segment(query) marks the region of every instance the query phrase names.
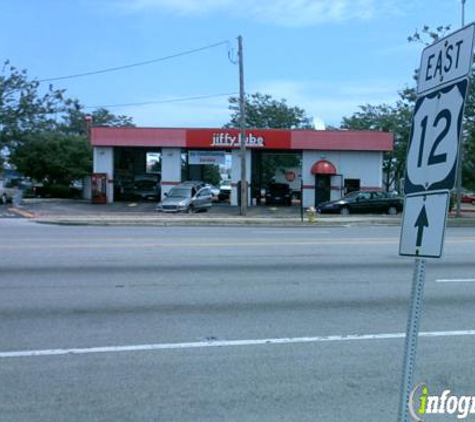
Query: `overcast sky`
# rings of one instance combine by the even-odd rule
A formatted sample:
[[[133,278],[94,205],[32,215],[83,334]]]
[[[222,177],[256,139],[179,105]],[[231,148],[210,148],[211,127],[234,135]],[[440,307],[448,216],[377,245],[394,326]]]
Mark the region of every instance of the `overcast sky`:
[[[2,61],[8,59],[18,68],[27,69],[29,77],[39,80],[94,71],[178,55],[177,57],[123,70],[51,82],[55,87],[66,89],[68,96],[77,98],[86,106],[108,106],[113,113],[130,115],[137,125],[164,127],[220,127],[229,120],[227,94],[238,92],[238,68],[235,64],[238,34],[243,36],[246,91],[267,93],[305,109],[315,120],[338,126],[343,116],[352,115],[360,104],[395,103],[398,90],[412,85],[413,70],[419,65],[422,44],[408,44],[407,37],[424,26],[451,25],[454,30],[461,25],[461,0],[0,0],[2,23],[0,27],[0,53]],[[466,23],[475,19],[475,0],[466,0]],[[171,100],[204,96],[213,97],[189,101],[163,102]],[[114,106],[142,102],[162,102],[157,104]],[[180,54],[203,48],[192,54]]]

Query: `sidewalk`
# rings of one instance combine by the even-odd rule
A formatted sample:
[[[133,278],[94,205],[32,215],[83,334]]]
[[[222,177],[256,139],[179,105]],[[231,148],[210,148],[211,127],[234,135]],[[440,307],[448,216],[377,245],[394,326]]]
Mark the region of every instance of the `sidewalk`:
[[[8,208],[10,212],[39,223],[48,224],[77,225],[130,225],[153,226],[214,225],[255,225],[278,226],[315,226],[386,225],[397,226],[401,224],[402,215],[392,216],[382,214],[341,216],[337,215],[317,215],[313,223],[309,222],[308,216],[304,213],[302,222],[300,206],[284,207],[249,207],[246,216],[241,216],[239,207],[234,207],[224,204],[216,204],[207,212],[189,214],[181,213],[164,213],[155,211],[155,202],[132,203],[128,202],[121,202],[104,205],[94,205],[85,201],[76,200],[26,199],[21,206]],[[448,221],[449,226],[475,227],[475,206],[463,206],[462,211],[462,217],[456,218],[451,214]]]

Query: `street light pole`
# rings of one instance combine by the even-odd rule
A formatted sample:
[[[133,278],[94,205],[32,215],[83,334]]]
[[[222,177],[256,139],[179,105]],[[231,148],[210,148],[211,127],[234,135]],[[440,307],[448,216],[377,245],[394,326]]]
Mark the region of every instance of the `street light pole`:
[[[463,134],[463,129],[462,131],[460,143],[459,160],[457,170],[456,198],[456,217],[461,217],[461,211],[462,189],[462,172],[464,151]],[[461,22],[463,28],[465,24],[465,4],[466,0],[461,0],[462,11],[461,18]]]
[[[246,144],[245,121],[245,101],[244,80],[243,59],[242,36],[238,36],[238,48],[239,68],[240,104],[240,141],[241,163],[241,174],[240,199],[241,197],[240,206],[240,214],[244,217],[247,213],[247,191],[246,168]]]

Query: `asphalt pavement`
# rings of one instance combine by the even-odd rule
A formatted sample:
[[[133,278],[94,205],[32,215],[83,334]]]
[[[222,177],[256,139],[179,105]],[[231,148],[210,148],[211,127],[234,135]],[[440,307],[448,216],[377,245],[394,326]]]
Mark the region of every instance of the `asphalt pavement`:
[[[111,227],[42,225],[27,219],[3,219],[0,223],[2,234],[0,280],[0,421],[343,421],[396,421],[407,312],[414,260],[398,256],[399,228],[382,226],[300,227]],[[434,391],[449,389],[459,394],[474,395],[474,272],[475,230],[471,228],[448,228],[443,259],[427,262],[426,297],[421,329],[426,335],[420,338],[416,382],[427,382]]]

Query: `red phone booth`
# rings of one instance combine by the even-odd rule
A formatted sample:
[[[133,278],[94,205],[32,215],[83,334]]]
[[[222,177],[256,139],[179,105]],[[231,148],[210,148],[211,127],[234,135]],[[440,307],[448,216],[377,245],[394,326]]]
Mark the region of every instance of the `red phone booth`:
[[[93,204],[107,204],[107,173],[93,173],[91,177],[91,188],[92,192],[91,196],[91,200]]]

